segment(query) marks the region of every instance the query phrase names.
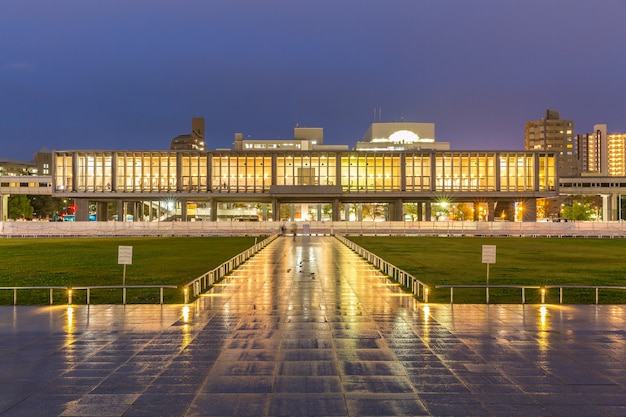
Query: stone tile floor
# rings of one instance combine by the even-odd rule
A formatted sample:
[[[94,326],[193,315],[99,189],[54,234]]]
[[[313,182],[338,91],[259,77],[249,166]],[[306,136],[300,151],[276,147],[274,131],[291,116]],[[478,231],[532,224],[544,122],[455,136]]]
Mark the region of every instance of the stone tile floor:
[[[366,416],[626,416],[626,306],[452,305],[420,304],[331,237],[300,237],[279,239],[192,305],[184,306],[94,306],[0,307],[0,416]]]

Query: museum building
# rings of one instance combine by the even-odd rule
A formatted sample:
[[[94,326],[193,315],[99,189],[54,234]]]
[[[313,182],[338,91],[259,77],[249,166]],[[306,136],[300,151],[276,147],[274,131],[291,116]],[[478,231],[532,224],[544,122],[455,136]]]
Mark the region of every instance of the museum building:
[[[53,197],[73,199],[78,222],[95,218],[100,221],[109,220],[112,206],[118,220],[149,221],[367,221],[439,220],[443,218],[472,221],[516,220],[521,221],[537,221],[537,200],[559,196],[556,153],[544,151],[453,151],[428,148],[428,141],[417,146],[404,140],[381,149],[383,139],[378,138],[375,150],[335,150],[331,147],[311,146],[309,150],[221,150],[105,151],[77,150],[55,151],[53,157]],[[401,137],[406,138],[411,125],[404,123]],[[450,211],[453,202],[457,212]]]

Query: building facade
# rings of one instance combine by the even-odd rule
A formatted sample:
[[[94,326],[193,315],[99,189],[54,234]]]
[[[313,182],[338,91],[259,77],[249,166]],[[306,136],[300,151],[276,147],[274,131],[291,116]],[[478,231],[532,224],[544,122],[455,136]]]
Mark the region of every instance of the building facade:
[[[443,209],[451,202],[465,204],[461,220],[517,220],[536,221],[537,199],[556,197],[558,193],[557,158],[555,152],[533,151],[476,151],[470,152],[436,151],[247,151],[90,151],[70,150],[53,152],[53,197],[72,198],[78,208],[76,220],[87,220],[91,210],[96,212],[98,220],[107,220],[107,205],[117,204],[118,219],[151,220],[266,220],[270,221],[291,220],[405,220],[410,212],[412,220],[426,220],[455,215]]]
[[[191,133],[178,135],[170,141],[170,150],[205,150],[205,123],[204,118],[198,117],[192,118],[192,128]]]
[[[525,150],[543,150],[553,152],[559,155],[559,176],[570,177],[579,175],[581,171],[578,156],[577,144],[575,140],[573,120],[568,120],[560,119],[558,112],[553,110],[547,110],[545,117],[540,120],[532,121],[527,122],[525,126]]]

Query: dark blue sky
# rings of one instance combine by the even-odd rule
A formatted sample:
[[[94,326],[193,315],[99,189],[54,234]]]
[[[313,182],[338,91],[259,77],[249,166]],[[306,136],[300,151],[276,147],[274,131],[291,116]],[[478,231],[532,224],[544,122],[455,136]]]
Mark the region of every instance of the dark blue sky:
[[[524,122],[541,118],[547,108],[558,110],[562,118],[574,120],[576,133],[591,132],[594,123],[607,123],[610,132],[626,132],[626,0],[319,0],[313,1],[273,0],[2,0],[0,20],[0,158],[30,159],[41,146],[51,149],[168,149],[170,138],[190,131],[192,116],[205,116],[208,148],[231,147],[235,131],[254,138],[291,138],[294,125],[325,128],[325,143],[352,145],[364,135],[374,116],[374,108],[382,110],[382,121],[435,122],[437,141],[450,141],[452,149],[523,149]]]

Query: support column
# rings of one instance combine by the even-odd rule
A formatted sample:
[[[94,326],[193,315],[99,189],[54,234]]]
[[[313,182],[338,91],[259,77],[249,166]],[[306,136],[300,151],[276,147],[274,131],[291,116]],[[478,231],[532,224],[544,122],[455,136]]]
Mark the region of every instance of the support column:
[[[424,203],[420,202],[416,202],[418,203],[415,203],[417,207],[417,220],[419,221],[423,221],[424,219],[423,217],[424,211],[423,207]]]
[[[617,219],[616,212],[617,212],[616,207],[616,201],[617,199],[615,194],[601,194],[602,200],[602,221],[613,221]]]
[[[536,199],[532,199],[525,202],[525,205],[523,206],[522,219],[523,222],[536,222],[537,218],[537,203]]]
[[[107,220],[108,214],[108,202],[96,202],[96,221],[102,222],[106,222],[108,219]]]
[[[277,199],[274,198],[272,201],[272,215],[273,221],[279,221],[281,220],[280,215],[280,205]]]
[[[76,207],[75,214],[74,212],[75,217],[75,221],[89,221],[89,200],[82,198],[77,198],[73,200]]]
[[[209,203],[210,205],[210,221],[214,221],[213,222],[217,221],[217,202],[215,199],[211,199]]]
[[[332,220],[335,221],[340,221],[340,204],[338,199],[334,199],[332,203]]]
[[[125,204],[123,200],[118,200],[117,203],[117,211],[118,221],[121,222],[125,221]]]
[[[425,221],[431,221],[432,219],[432,203],[430,202],[426,202],[424,203],[425,207]]]
[[[2,194],[4,195],[0,195],[0,221],[5,222],[3,221],[7,221],[8,217],[8,199],[9,195],[7,194]]]
[[[402,199],[398,199],[397,201],[392,204],[394,204],[393,217],[391,220],[396,221],[403,221],[404,219],[404,206],[403,201]]]
[[[188,221],[187,220],[187,201],[183,199],[183,200],[180,201],[181,207],[181,220],[184,222]]]
[[[495,201],[489,201],[488,204],[488,210],[487,217],[488,221],[493,222],[495,218],[495,212],[497,204]]]

